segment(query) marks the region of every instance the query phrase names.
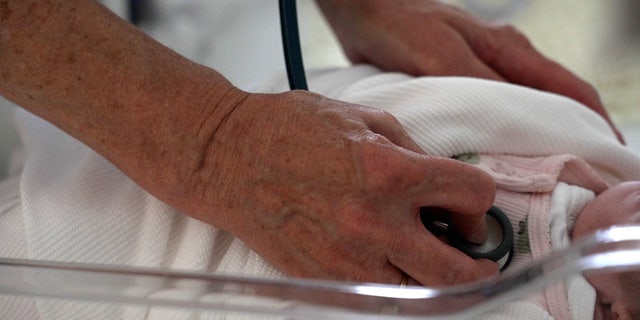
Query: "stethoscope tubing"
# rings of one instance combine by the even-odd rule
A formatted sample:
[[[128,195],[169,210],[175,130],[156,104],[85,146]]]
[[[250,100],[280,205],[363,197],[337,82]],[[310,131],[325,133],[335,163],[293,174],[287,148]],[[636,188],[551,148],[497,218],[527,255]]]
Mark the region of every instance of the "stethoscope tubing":
[[[298,26],[297,15],[296,0],[279,0],[279,8],[282,38],[285,61],[290,90],[308,90],[301,50]],[[449,244],[461,251],[472,258],[477,259],[489,259],[498,262],[502,261],[504,263],[500,269],[504,269],[509,263],[512,257],[511,253],[514,241],[513,236],[513,229],[509,220],[502,210],[494,206],[487,213],[487,215],[497,220],[502,228],[503,235],[502,242],[495,248],[487,252],[481,252],[473,249],[473,245],[465,240],[457,233],[453,227],[449,227],[446,232]],[[426,228],[431,230],[429,224],[425,223]]]
[[[285,61],[288,79],[291,90],[308,90],[301,50],[298,27],[296,1],[294,0],[279,0],[279,7],[281,31]]]

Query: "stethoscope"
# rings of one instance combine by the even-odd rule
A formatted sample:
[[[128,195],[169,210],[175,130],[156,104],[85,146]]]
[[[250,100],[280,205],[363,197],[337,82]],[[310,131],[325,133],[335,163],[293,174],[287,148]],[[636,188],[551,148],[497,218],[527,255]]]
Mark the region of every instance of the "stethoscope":
[[[506,214],[496,206],[492,206],[487,213],[487,219],[489,234],[487,241],[481,245],[475,244],[465,240],[459,234],[450,224],[450,214],[441,210],[434,210],[427,208],[421,208],[420,213],[421,220],[425,227],[436,236],[445,236],[448,244],[456,248],[470,257],[476,259],[489,259],[497,262],[502,270],[507,267],[511,260],[514,239],[512,226]],[[291,90],[308,90],[301,52],[297,20],[296,4],[295,0],[279,0],[279,8],[283,46],[288,79]]]
[[[453,246],[473,259],[488,259],[494,261],[499,264],[501,270],[505,269],[511,261],[514,238],[512,225],[505,213],[496,206],[492,206],[487,212],[488,238],[483,244],[476,244],[466,240],[450,225],[450,213],[440,209],[426,208],[420,208],[420,217],[423,224],[431,233],[438,237],[444,236],[449,245]]]
[[[464,240],[450,224],[450,214],[441,210],[426,208],[420,209],[420,217],[425,227],[433,234],[440,237],[444,236],[449,244],[471,257],[475,259],[483,258],[495,261],[504,269],[509,264],[514,240],[513,231],[510,221],[502,210],[494,206],[487,212],[487,220],[489,228],[489,238],[482,246]],[[296,0],[279,0],[279,8],[283,48],[288,79],[291,90],[308,90],[301,51],[297,19]],[[149,4],[147,0],[129,0],[129,19],[131,23],[136,24],[143,19],[144,10]]]
[[[513,247],[513,228],[505,213],[496,206],[492,206],[487,213],[487,222],[489,230],[489,237],[484,244],[478,245],[463,239],[450,222],[450,214],[442,210],[424,208],[420,209],[420,218],[427,229],[436,236],[445,236],[448,244],[456,248],[472,258],[477,259],[489,259],[499,263],[501,271],[508,266],[512,256],[511,252]],[[280,18],[280,28],[289,83],[290,90],[308,90],[301,53],[295,0],[279,0]]]
[[[448,244],[456,248],[470,257],[476,259],[489,259],[498,263],[503,271],[511,261],[514,238],[512,225],[505,213],[496,206],[492,206],[487,213],[487,219],[489,234],[487,241],[481,245],[475,244],[465,240],[459,234],[450,224],[450,213],[445,211],[426,208],[421,208],[420,215],[422,222],[426,228],[436,236],[445,236]],[[297,21],[296,0],[279,0],[279,8],[283,46],[288,79],[291,90],[308,90],[302,58]]]

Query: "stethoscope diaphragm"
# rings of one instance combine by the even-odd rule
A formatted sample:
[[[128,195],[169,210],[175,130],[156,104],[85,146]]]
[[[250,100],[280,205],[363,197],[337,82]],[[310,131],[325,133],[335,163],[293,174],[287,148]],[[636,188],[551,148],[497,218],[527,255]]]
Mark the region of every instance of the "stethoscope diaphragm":
[[[450,225],[450,214],[444,210],[429,208],[421,208],[420,215],[422,222],[428,230],[437,236],[445,235],[449,244],[474,259],[488,259],[494,261],[499,264],[502,271],[509,264],[514,240],[512,225],[505,213],[496,206],[492,206],[487,213],[487,220],[489,232],[487,240],[482,244],[476,244],[466,240]]]

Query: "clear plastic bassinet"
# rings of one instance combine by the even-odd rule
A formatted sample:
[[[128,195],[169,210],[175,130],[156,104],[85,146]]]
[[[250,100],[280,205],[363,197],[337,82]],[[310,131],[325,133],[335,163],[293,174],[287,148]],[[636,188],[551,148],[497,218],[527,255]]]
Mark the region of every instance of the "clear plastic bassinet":
[[[468,285],[439,289],[359,283],[349,283],[294,279],[282,280],[254,279],[161,269],[63,263],[30,260],[0,259],[0,294],[55,299],[89,301],[100,303],[149,307],[205,310],[223,313],[269,316],[287,319],[461,319],[472,318],[530,294],[564,279],[582,273],[622,272],[635,270],[640,271],[640,226],[619,226],[600,231],[561,252],[557,252],[516,273],[502,275],[498,278]]]

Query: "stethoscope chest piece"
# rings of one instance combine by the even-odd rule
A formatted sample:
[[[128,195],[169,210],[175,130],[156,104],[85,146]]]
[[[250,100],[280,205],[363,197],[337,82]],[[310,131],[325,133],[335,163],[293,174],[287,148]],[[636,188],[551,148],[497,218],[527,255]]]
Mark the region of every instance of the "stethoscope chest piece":
[[[449,244],[474,259],[488,259],[494,261],[500,265],[502,271],[510,262],[514,238],[511,223],[505,213],[496,206],[492,206],[487,213],[487,220],[489,232],[487,240],[482,244],[476,244],[463,239],[450,224],[450,215],[442,210],[429,208],[421,208],[420,213],[422,222],[428,230],[437,236],[445,235]]]

